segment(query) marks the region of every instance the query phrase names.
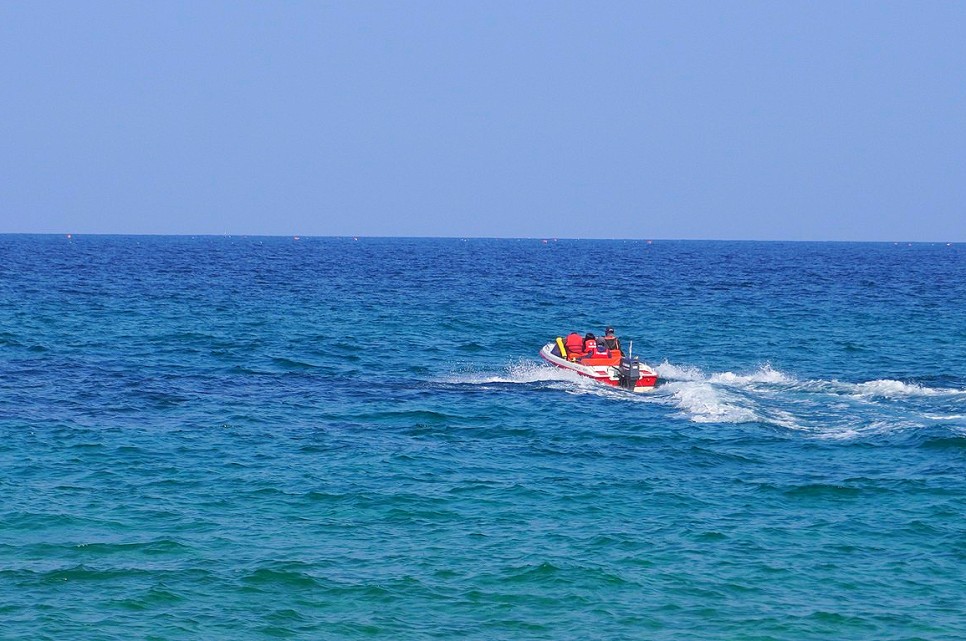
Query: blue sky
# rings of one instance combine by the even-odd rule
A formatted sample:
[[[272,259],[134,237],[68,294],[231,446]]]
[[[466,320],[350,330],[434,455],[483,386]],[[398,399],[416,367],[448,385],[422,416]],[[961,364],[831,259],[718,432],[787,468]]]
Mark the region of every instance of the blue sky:
[[[958,2],[240,2],[15,2],[0,3],[0,232],[659,238],[966,241],[966,3]]]

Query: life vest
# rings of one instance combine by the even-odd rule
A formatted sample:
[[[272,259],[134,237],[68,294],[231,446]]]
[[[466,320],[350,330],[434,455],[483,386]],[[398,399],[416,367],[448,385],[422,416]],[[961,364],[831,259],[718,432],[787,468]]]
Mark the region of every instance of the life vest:
[[[575,332],[567,336],[565,345],[568,355],[577,355],[583,352],[583,340],[581,336]]]
[[[597,341],[594,339],[587,339],[583,345],[585,352],[596,352],[597,348]]]

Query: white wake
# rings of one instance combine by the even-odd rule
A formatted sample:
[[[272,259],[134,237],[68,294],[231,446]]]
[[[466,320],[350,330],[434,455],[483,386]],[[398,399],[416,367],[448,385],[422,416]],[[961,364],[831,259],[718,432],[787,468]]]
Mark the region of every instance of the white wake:
[[[445,378],[444,382],[478,385],[509,384],[547,385],[568,394],[601,396],[619,402],[631,402],[672,408],[674,417],[694,423],[709,424],[731,424],[754,423],[810,433],[824,438],[853,438],[857,436],[940,425],[966,433],[963,418],[966,414],[966,389],[929,387],[918,383],[884,379],[853,383],[829,379],[802,379],[764,364],[750,371],[707,371],[695,366],[663,362],[655,367],[659,375],[659,384],[653,393],[632,394],[594,382],[573,372],[530,360],[507,364],[500,373],[473,371],[455,373]],[[942,400],[942,407],[933,406]]]

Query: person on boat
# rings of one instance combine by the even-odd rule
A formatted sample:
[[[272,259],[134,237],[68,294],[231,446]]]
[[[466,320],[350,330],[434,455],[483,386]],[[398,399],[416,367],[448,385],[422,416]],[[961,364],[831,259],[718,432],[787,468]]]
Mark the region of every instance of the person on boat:
[[[619,338],[614,333],[614,328],[609,326],[605,329],[605,334],[602,340],[609,350],[621,350]]]
[[[575,358],[579,356],[583,353],[583,340],[578,332],[572,332],[567,337],[565,341],[565,347],[569,358],[570,357]]]
[[[604,341],[596,339],[593,334],[589,333],[586,335],[590,338],[585,338],[584,343],[585,352],[580,360],[593,359],[608,358],[610,353]]]

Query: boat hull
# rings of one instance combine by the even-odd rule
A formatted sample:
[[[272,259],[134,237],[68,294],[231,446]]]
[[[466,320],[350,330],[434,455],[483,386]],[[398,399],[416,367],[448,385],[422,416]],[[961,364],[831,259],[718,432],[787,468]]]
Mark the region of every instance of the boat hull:
[[[638,364],[640,377],[632,386],[625,386],[621,384],[622,380],[618,366],[620,362],[620,357],[605,359],[586,359],[582,361],[571,361],[554,352],[556,342],[551,342],[544,346],[540,351],[541,358],[551,364],[562,369],[570,370],[580,375],[614,387],[619,387],[635,392],[649,392],[655,389],[658,376],[652,368],[642,363]]]

